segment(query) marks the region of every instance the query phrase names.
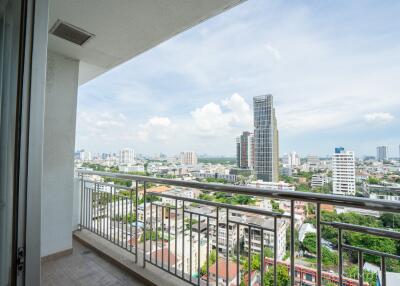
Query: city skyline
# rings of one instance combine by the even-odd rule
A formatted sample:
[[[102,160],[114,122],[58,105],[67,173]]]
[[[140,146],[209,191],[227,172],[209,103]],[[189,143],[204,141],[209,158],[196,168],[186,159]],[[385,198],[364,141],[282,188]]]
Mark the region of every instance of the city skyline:
[[[379,5],[373,2],[333,4],[328,2],[315,4],[299,2],[290,5],[276,2],[259,2],[251,0],[197,26],[101,76],[79,88],[76,147],[99,152],[117,151],[125,146],[133,146],[139,153],[150,154],[158,153],[177,154],[182,150],[193,150],[200,154],[235,156],[235,148],[231,138],[252,127],[251,99],[254,95],[272,93],[275,97],[275,105],[280,124],[280,156],[293,150],[304,156],[308,154],[329,155],[333,147],[342,145],[355,152],[356,156],[375,155],[376,146],[384,145],[389,147],[389,157],[398,157],[400,105],[399,94],[400,84],[394,75],[400,73],[400,24],[385,20],[395,17],[394,6],[400,6],[396,1],[389,5]],[[267,10],[271,13],[260,13]]]

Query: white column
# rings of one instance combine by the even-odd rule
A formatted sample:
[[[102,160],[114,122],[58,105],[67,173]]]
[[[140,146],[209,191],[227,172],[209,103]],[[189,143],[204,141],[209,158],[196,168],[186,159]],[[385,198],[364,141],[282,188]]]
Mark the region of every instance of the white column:
[[[47,70],[44,131],[42,210],[42,226],[41,255],[45,256],[49,255],[72,248],[72,231],[74,181],[74,156],[76,121],[77,96],[79,65],[79,61],[67,58],[61,55],[49,51],[47,62]]]

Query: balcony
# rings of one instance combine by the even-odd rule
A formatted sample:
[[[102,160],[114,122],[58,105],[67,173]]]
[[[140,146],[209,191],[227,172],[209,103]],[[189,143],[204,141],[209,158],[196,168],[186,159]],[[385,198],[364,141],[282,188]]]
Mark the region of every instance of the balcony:
[[[381,285],[395,285],[392,277],[400,277],[388,271],[389,265],[400,262],[400,256],[347,243],[347,233],[376,236],[385,239],[400,240],[400,232],[387,229],[370,227],[334,221],[323,221],[322,216],[326,205],[348,207],[355,209],[383,212],[399,212],[398,202],[377,201],[361,198],[261,189],[229,185],[211,184],[114,173],[87,171],[79,171],[79,197],[78,202],[79,228],[74,234],[74,256],[67,258],[66,267],[70,267],[74,260],[81,261],[79,253],[83,243],[126,271],[142,280],[133,280],[133,283],[142,283],[182,285],[322,285],[371,285],[371,271],[365,268],[372,255],[381,262],[376,266],[375,281]],[[211,192],[221,192],[250,195],[260,200],[265,199],[289,201],[291,207],[289,213],[268,211],[261,208],[208,201],[192,197],[181,196],[176,192],[154,192],[155,186],[165,185]],[[294,214],[296,201],[316,205],[312,217],[316,229],[315,260],[314,266],[305,265],[298,244],[296,219]],[[331,246],[331,251],[337,258],[337,265],[333,266],[324,262],[326,243],[322,235],[326,226],[337,234],[337,243]],[[116,185],[99,181],[99,177],[115,178],[134,182],[131,187]],[[289,240],[283,244],[286,251],[285,258],[278,254],[283,234]],[[348,270],[350,266],[356,266],[357,271],[356,276],[349,277]],[[288,277],[287,284],[281,284],[282,277]],[[227,233],[224,225],[230,225]],[[197,211],[202,207],[208,211]],[[248,251],[249,242],[253,247]],[[282,272],[286,272],[288,276],[282,276]],[[218,241],[218,247],[212,246]],[[264,263],[252,263],[257,260]],[[216,247],[221,251],[213,251]],[[271,224],[265,224],[271,219]],[[92,179],[95,174],[97,180]],[[224,234],[224,238],[218,237]]]

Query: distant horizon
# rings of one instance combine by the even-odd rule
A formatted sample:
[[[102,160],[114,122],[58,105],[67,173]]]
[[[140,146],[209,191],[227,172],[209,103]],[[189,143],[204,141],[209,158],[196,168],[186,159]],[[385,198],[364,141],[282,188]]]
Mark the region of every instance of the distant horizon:
[[[236,155],[233,154],[231,155],[214,154],[200,153],[199,153],[195,151],[197,155],[200,158],[235,158],[236,160]],[[150,154],[146,153],[137,152],[135,148],[131,148],[135,150],[135,158],[139,155],[149,157],[156,156],[160,156],[158,155],[162,154],[168,157],[177,156],[180,154],[178,153],[170,154],[163,152],[154,152]],[[74,151],[77,152],[83,150],[90,152],[93,154],[114,154],[118,155],[119,151],[120,150],[114,151],[93,151],[83,148],[79,148]],[[330,154],[321,155],[319,154],[300,154],[296,152],[300,157],[301,159],[305,159],[310,155],[314,155],[319,157],[317,158],[327,159],[329,158],[333,155],[334,151]],[[361,159],[365,158],[366,157],[376,157],[376,155],[357,155],[355,152],[355,157]],[[388,156],[388,159],[400,159],[400,158],[399,154],[398,156]],[[282,159],[284,155],[289,153],[282,153],[284,154],[279,154],[279,158]],[[351,151],[353,150],[348,150]]]

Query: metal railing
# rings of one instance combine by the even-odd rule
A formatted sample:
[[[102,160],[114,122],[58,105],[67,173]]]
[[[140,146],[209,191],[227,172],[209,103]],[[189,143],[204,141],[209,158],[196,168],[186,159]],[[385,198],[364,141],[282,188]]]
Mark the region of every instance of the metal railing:
[[[78,171],[81,186],[80,227],[91,231],[132,253],[136,263],[141,263],[145,267],[147,263],[159,268],[193,285],[239,285],[268,284],[272,280],[272,285],[285,285],[278,281],[279,265],[288,271],[288,285],[324,285],[326,280],[335,285],[369,285],[363,281],[363,257],[368,254],[381,258],[379,282],[386,286],[386,259],[400,260],[400,256],[370,249],[350,245],[343,243],[343,232],[354,232],[400,240],[400,232],[337,222],[326,222],[321,220],[321,205],[341,206],[385,212],[400,213],[400,203],[387,201],[373,201],[369,199],[290,191],[279,191],[231,185],[215,184],[132,175],[91,171]],[[179,187],[209,192],[221,192],[230,195],[246,195],[264,199],[285,200],[290,201],[290,211],[285,213],[246,206],[199,199],[194,197],[152,191],[149,184]],[[315,204],[316,250],[316,268],[312,269],[297,264],[295,203],[301,201]],[[338,255],[338,273],[323,270],[323,254],[322,226],[330,226],[338,231],[337,251]],[[358,253],[358,279],[349,278],[344,275],[344,250]],[[92,174],[102,177],[133,181],[133,186],[129,187],[91,180]],[[286,231],[290,231],[289,240],[289,249],[286,249]],[[138,253],[144,259],[138,262]]]

